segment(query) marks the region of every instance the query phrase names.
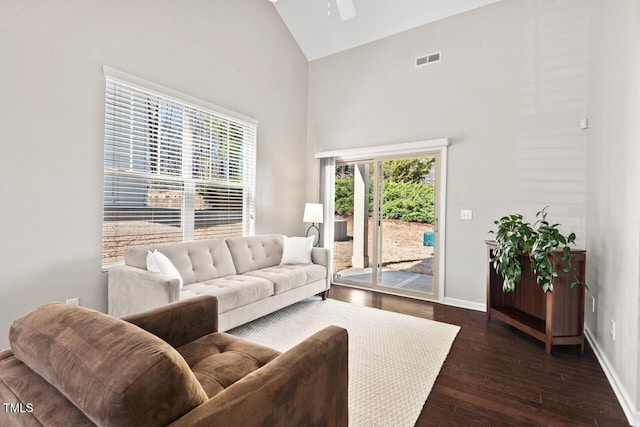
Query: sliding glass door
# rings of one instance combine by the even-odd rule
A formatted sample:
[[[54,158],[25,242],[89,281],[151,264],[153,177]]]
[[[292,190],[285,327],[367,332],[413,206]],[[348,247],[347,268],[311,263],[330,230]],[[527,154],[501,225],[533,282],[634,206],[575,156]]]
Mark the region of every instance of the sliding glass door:
[[[336,168],[335,200],[336,216],[334,224],[334,282],[354,286],[371,288],[379,291],[428,299],[437,299],[437,264],[438,202],[437,197],[439,157],[438,153],[427,153],[423,155],[403,158],[378,158],[358,163],[341,163]]]
[[[437,299],[436,274],[435,270],[436,262],[435,240],[437,230],[436,203],[436,177],[437,155],[424,155],[419,157],[386,159],[377,160],[376,179],[377,184],[374,202],[375,207],[377,264],[375,270],[375,279],[372,284],[373,288],[388,292]]]

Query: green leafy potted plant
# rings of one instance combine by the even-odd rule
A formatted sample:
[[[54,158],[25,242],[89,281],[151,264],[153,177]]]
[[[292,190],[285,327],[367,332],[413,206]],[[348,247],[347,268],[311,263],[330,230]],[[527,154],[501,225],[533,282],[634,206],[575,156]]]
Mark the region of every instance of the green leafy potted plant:
[[[533,226],[523,220],[523,216],[518,214],[505,216],[493,222],[497,227],[497,231],[490,231],[496,238],[496,248],[491,259],[494,269],[503,277],[503,291],[512,292],[520,281],[522,276],[522,265],[517,257],[524,255],[529,257],[532,270],[536,276],[537,283],[542,286],[544,292],[553,291],[553,278],[558,276],[558,272],[554,271],[551,256],[552,252],[559,248],[564,252],[561,260],[564,264],[562,271],[573,275],[574,281],[570,284],[571,288],[586,284],[578,279],[576,268],[571,263],[573,256],[569,245],[575,245],[575,234],[571,233],[565,237],[559,230],[560,224],[552,224],[547,221],[547,206],[536,214],[537,219]]]

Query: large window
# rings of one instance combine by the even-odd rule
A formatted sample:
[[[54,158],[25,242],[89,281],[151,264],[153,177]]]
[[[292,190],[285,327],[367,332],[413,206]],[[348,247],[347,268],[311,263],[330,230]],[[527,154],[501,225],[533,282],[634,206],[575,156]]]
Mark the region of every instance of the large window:
[[[104,170],[103,264],[121,260],[125,249],[135,245],[194,240],[214,237],[248,235],[253,234],[255,174],[256,122],[198,100],[109,69],[105,69],[106,79]]]

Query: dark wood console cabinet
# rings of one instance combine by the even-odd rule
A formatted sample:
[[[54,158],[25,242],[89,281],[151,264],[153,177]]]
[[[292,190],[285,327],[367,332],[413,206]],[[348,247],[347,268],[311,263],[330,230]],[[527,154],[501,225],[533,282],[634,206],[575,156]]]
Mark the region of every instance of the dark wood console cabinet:
[[[545,343],[546,354],[550,354],[554,345],[578,345],[582,354],[584,350],[584,322],[585,288],[581,284],[570,290],[570,284],[575,280],[572,274],[562,272],[562,252],[558,251],[553,254],[554,271],[558,272],[558,276],[553,279],[553,291],[544,293],[540,285],[536,284],[536,277],[531,270],[529,257],[522,255],[520,261],[523,268],[522,279],[513,292],[508,293],[502,291],[502,278],[495,270],[491,262],[492,250],[496,248],[496,242],[487,241],[487,320],[495,317]],[[579,281],[585,282],[586,251],[572,250],[573,258],[572,265],[577,268]]]

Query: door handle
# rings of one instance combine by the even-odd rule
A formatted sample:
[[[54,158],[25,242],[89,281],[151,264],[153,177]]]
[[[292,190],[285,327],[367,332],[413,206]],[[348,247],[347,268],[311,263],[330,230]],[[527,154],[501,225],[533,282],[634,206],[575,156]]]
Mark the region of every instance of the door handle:
[[[438,232],[438,226],[439,220],[436,216],[436,218],[434,218],[434,232]]]

